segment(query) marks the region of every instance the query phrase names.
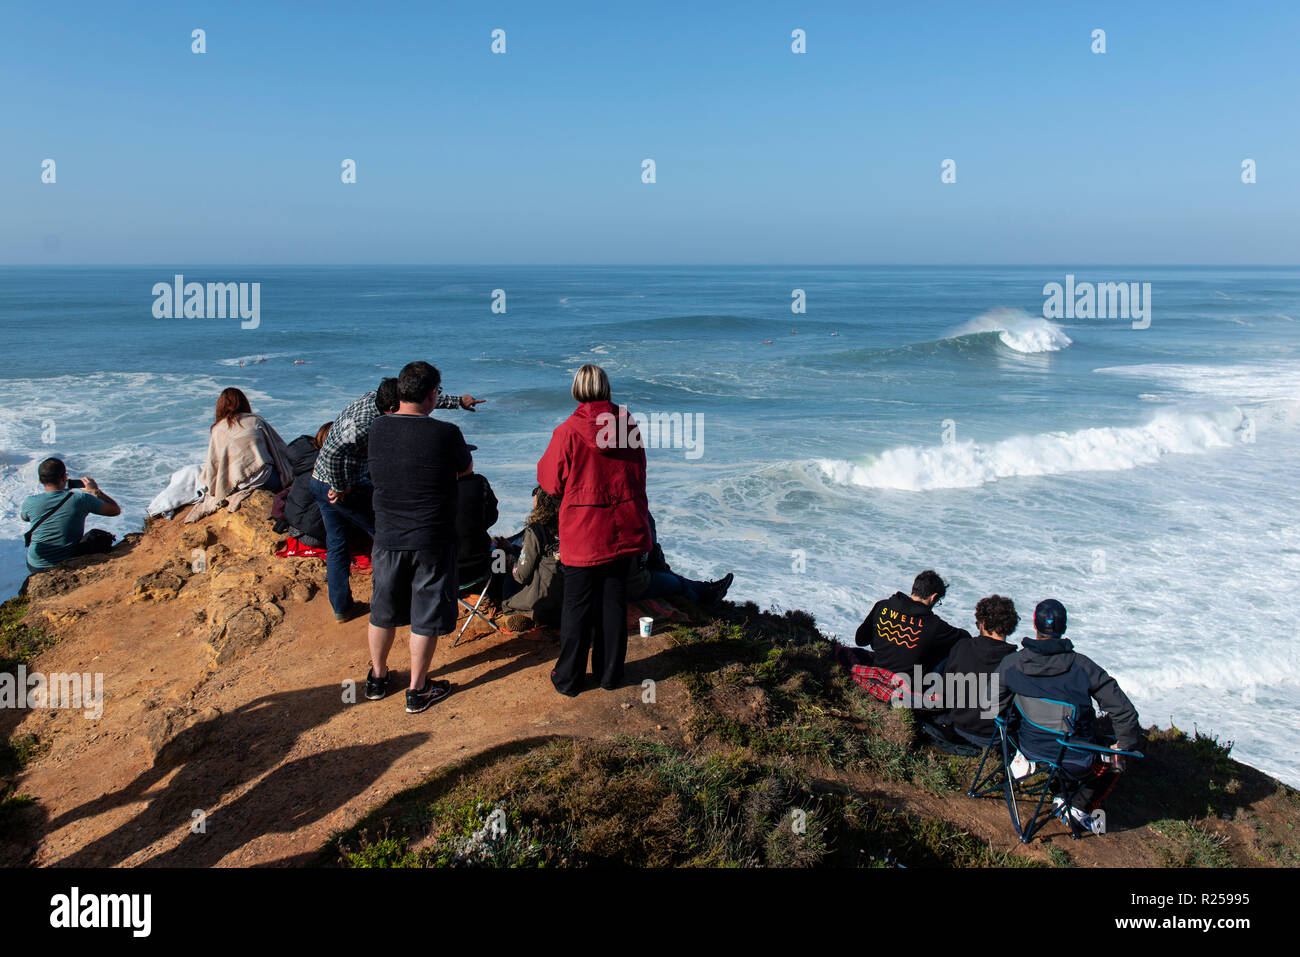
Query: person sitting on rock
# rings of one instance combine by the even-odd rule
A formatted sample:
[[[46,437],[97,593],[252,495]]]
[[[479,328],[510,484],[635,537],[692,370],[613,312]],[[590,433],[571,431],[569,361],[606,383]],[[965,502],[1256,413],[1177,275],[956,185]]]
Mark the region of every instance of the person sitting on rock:
[[[503,610],[527,616],[539,625],[554,626],[559,624],[563,598],[563,575],[558,556],[559,542],[558,528],[561,499],[546,492],[538,486],[533,489],[533,507],[522,533],[521,549],[511,571],[512,580],[521,587],[504,600]]]
[[[644,600],[681,595],[699,604],[708,605],[715,604],[724,599],[734,579],[734,574],[730,573],[718,580],[709,582],[693,580],[680,575],[672,570],[657,539],[657,527],[651,514],[650,527],[654,543],[650,552],[638,558],[628,577],[627,596],[629,601]]]
[[[926,570],[916,576],[910,595],[899,592],[876,603],[856,631],[855,640],[858,649],[843,649],[838,656],[852,669],[855,681],[876,698],[886,701],[901,701],[912,706],[933,707],[941,703],[941,697],[921,694],[925,676],[940,671],[951,648],[959,639],[970,637],[969,633],[944,621],[933,610],[944,598],[948,586],[934,570]],[[870,646],[875,654],[857,650]]]
[[[101,528],[85,532],[85,518],[91,514],[113,517],[121,515],[121,507],[88,476],[70,485],[65,464],[60,458],[48,458],[38,465],[38,478],[44,490],[26,497],[20,505],[20,518],[33,524],[25,536],[27,547],[26,561],[28,570],[33,573],[51,568],[72,557],[109,551],[115,536]]]
[[[212,514],[226,503],[232,512],[256,488],[274,493],[289,486],[293,479],[287,445],[276,431],[261,417],[252,413],[248,399],[240,389],[228,388],[222,391],[217,401],[215,419],[209,431],[208,449],[200,480],[205,490],[203,496],[186,517],[185,522],[191,523]]]
[[[946,712],[933,722],[934,730],[948,743],[984,747],[996,730],[994,720],[998,712],[999,696],[995,676],[1002,660],[1017,650],[1006,640],[1016,629],[1020,619],[1010,598],[995,594],[981,599],[976,605],[975,616],[978,634],[960,639],[953,645],[944,667]]]
[[[311,490],[311,474],[321,446],[333,423],[325,423],[312,435],[302,435],[288,445],[289,458],[294,475],[292,485],[277,495],[277,504],[272,513],[273,517],[281,519],[275,525],[276,532],[289,535],[307,548],[325,549],[325,530],[319,507]]]

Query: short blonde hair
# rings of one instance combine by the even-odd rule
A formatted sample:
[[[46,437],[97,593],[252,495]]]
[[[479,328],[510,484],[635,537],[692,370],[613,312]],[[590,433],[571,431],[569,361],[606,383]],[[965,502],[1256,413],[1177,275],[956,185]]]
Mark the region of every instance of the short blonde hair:
[[[572,387],[572,397],[579,402],[609,401],[611,393],[610,384],[606,373],[601,367],[587,363],[581,367],[574,376]]]

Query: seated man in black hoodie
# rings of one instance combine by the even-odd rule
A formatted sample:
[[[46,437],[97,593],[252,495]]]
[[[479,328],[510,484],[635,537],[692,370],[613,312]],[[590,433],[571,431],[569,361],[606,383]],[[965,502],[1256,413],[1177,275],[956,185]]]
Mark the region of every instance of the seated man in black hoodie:
[[[873,647],[873,667],[905,678],[913,692],[920,693],[923,676],[938,670],[955,642],[970,635],[964,630],[950,625],[932,611],[946,593],[946,584],[934,570],[926,570],[916,576],[910,596],[900,592],[875,604],[855,633],[855,645]]]
[[[492,540],[488,530],[498,521],[498,501],[487,479],[473,471],[472,456],[470,467],[457,475],[457,555],[460,584],[465,585],[475,581],[492,571]],[[489,593],[499,600],[499,589],[493,588]],[[468,445],[470,452],[476,450],[478,446]]]
[[[1006,640],[1017,628],[1019,617],[1010,598],[994,594],[979,600],[974,615],[979,634],[959,639],[952,647],[944,667],[946,712],[934,721],[933,729],[945,740],[952,744],[984,747],[996,730],[994,719],[1000,708],[1000,689],[994,677],[1002,660],[1017,650]]]
[[[288,457],[294,476],[291,486],[278,494],[276,504],[280,509],[279,521],[274,524],[275,531],[290,535],[307,547],[324,549],[325,545],[325,531],[319,508],[311,491],[310,478],[320,447],[332,424],[326,422],[314,435],[302,435],[288,445]],[[274,506],[272,516],[277,517]]]
[[[1036,638],[1023,640],[1021,650],[1004,658],[998,668],[1001,709],[1009,710],[1015,696],[1022,696],[1022,703],[1032,710],[1037,706],[1027,699],[1049,699],[1074,705],[1075,713],[1072,741],[1107,745],[1116,750],[1133,750],[1139,742],[1140,726],[1136,709],[1111,675],[1085,656],[1074,652],[1072,642],[1063,637],[1066,627],[1066,609],[1057,599],[1045,599],[1036,607],[1034,619]],[[1076,821],[1086,829],[1095,829],[1092,813],[1112,788],[1122,767],[1121,756],[1115,755],[1111,761],[1078,752],[1067,752],[1064,768],[1085,781],[1070,809]],[[1022,720],[1017,738],[1023,757],[1031,761],[1055,759],[1060,749],[1053,734]],[[1114,733],[1112,738],[1092,710],[1093,699],[1102,708]],[[1063,816],[1062,800],[1056,798],[1057,809]],[[1035,722],[1035,713],[1026,716]]]

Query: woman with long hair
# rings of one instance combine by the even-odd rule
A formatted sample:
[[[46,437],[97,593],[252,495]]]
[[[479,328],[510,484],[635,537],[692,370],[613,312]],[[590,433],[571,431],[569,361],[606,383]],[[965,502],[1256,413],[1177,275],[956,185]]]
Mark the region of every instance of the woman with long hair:
[[[279,435],[264,419],[253,413],[247,397],[241,390],[231,387],[223,390],[218,397],[213,423],[210,427],[208,449],[199,481],[204,490],[203,496],[186,517],[186,522],[193,522],[214,512],[225,503],[233,512],[253,490],[261,488],[274,493],[289,486],[294,476],[287,445]]]
[[[601,367],[588,364],[576,372],[570,392],[579,405],[567,420],[556,428],[536,472],[540,489],[563,500],[559,511],[560,562],[563,566],[564,591],[561,618],[561,653],[551,677],[558,692],[572,696],[582,690],[590,652],[591,667],[602,688],[612,691],[623,681],[627,645],[626,588],[630,561],[652,549],[646,488],[646,457],[638,427],[625,408],[612,404],[609,379]]]

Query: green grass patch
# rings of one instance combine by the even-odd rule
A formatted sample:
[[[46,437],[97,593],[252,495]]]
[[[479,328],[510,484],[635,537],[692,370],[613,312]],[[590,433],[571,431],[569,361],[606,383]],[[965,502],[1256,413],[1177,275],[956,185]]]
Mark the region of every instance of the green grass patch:
[[[795,761],[770,761],[745,748],[688,754],[658,743],[624,738],[613,742],[554,740],[477,765],[452,769],[401,795],[331,843],[321,862],[341,866],[619,867],[1004,866],[1025,863],[1022,859],[992,851],[987,843],[941,821],[904,813],[852,792],[814,780]]]
[[[1048,858],[1051,866],[1064,868],[1074,866],[1069,854],[1062,847],[1055,845],[1048,846]]]
[[[0,672],[12,672],[20,665],[27,664],[44,650],[56,643],[57,638],[29,625],[26,620],[29,608],[27,596],[16,596],[0,605]]]
[[[1152,823],[1149,828],[1168,842],[1157,851],[1158,863],[1165,867],[1205,867],[1216,868],[1232,866],[1232,859],[1225,849],[1228,839],[1216,832],[1205,822],[1178,820],[1165,820]]]
[[[718,621],[701,628],[678,628],[672,635],[676,653],[685,666],[680,672],[693,703],[688,728],[695,739],[711,740],[723,746],[747,748],[763,757],[786,757],[875,774],[944,795],[967,785],[970,773],[967,764],[918,746],[914,717],[907,709],[891,709],[864,694],[834,660],[834,645],[815,633],[809,617],[788,612],[783,618],[773,615],[746,616],[738,621]]]

